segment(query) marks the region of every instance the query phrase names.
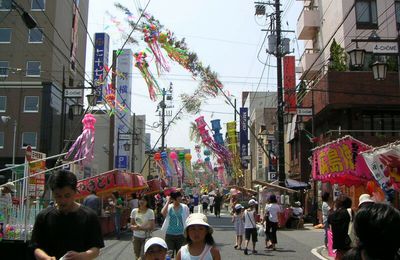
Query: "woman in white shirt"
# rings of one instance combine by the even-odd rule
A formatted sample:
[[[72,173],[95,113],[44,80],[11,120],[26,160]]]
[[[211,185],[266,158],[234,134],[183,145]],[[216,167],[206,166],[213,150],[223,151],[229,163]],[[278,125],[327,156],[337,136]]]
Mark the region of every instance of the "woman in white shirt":
[[[133,232],[133,244],[134,252],[136,259],[143,257],[142,253],[143,251],[146,238],[150,237],[150,234],[153,230],[155,226],[155,219],[153,210],[148,207],[150,199],[146,194],[139,199],[139,207],[132,210],[131,215],[131,229]]]
[[[267,204],[265,208],[266,216],[267,219],[266,230],[267,235],[266,238],[267,247],[273,250],[276,250],[277,238],[276,231],[277,233],[278,223],[279,221],[278,216],[280,212],[282,212],[281,206],[277,204],[277,199],[275,195],[271,195],[269,198],[269,204]]]

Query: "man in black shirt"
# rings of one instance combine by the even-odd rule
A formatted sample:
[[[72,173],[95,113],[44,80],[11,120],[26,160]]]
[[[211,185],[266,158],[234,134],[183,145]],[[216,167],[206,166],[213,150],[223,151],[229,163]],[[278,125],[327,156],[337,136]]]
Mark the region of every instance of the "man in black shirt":
[[[60,170],[53,175],[50,181],[50,186],[56,203],[55,207],[50,207],[43,210],[37,216],[33,230],[31,243],[36,259],[59,259],[64,256],[67,259],[95,259],[99,254],[99,249],[104,247],[104,242],[102,237],[100,224],[94,211],[76,202],[75,197],[77,190],[77,181],[76,177],[72,172],[64,170]]]

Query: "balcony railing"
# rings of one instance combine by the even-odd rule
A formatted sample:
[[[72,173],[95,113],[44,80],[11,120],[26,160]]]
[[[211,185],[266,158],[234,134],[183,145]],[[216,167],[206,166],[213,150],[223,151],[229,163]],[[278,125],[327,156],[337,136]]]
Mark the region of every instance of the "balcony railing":
[[[298,19],[297,24],[298,39],[301,40],[312,40],[316,35],[320,27],[318,8],[314,6],[305,6],[302,11]]]

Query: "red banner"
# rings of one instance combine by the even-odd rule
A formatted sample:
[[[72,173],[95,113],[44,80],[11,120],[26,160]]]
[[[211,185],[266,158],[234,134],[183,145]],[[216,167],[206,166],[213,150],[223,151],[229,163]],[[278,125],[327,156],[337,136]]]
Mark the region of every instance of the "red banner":
[[[286,56],[284,57],[283,58],[283,67],[284,71],[283,75],[284,79],[284,93],[285,111],[288,112],[296,112],[297,107],[296,100],[296,93],[295,86],[296,88],[295,67],[295,56]]]

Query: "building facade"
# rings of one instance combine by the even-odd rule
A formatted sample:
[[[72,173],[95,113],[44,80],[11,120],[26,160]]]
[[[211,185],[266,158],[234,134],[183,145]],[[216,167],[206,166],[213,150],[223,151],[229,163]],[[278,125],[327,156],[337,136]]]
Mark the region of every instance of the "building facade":
[[[12,162],[13,152],[13,135],[15,135],[15,163],[23,163],[26,145],[31,145],[33,149],[45,153],[49,156],[59,154],[65,146],[81,132],[80,117],[73,120],[70,112],[70,104],[82,103],[82,98],[73,98],[63,99],[63,89],[70,88],[82,87],[85,79],[86,27],[88,19],[88,9],[89,1],[57,1],[35,0],[26,1],[16,0],[8,0],[0,2],[0,16],[7,18],[0,21],[0,115],[11,118],[8,123],[0,122],[0,168]],[[33,17],[36,22],[36,26],[29,29],[18,13],[24,10]],[[15,133],[11,123],[16,123],[17,127]]]
[[[352,1],[342,0],[327,1],[304,1],[304,8],[299,17],[297,27],[297,34],[299,39],[304,41],[305,50],[300,60],[298,69],[300,82],[297,94],[297,103],[299,107],[307,107],[312,108],[312,116],[298,116],[296,123],[296,134],[290,142],[292,154],[291,172],[300,171],[300,176],[303,181],[310,179],[311,169],[307,160],[295,158],[309,158],[311,154],[311,149],[337,139],[345,135],[349,135],[369,145],[378,146],[400,139],[400,115],[399,74],[397,57],[399,50],[393,54],[375,50],[384,41],[391,41],[396,47],[400,20],[400,1],[394,0],[356,0]],[[388,71],[384,80],[375,80],[370,66],[378,61],[386,63]],[[350,62],[349,52],[357,48],[365,50],[365,62],[361,65]],[[315,190],[313,196],[320,196]]]

